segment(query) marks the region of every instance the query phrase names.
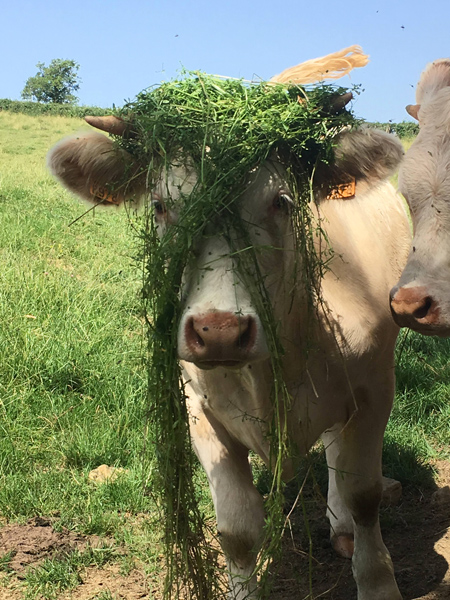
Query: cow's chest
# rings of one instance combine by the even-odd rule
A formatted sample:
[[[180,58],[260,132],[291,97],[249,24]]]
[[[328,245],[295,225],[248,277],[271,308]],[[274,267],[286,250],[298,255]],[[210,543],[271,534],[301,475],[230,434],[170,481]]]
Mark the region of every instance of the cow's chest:
[[[260,362],[235,371],[223,368],[218,368],[208,371],[201,370],[189,363],[183,363],[183,368],[190,414],[195,416],[204,413],[210,416],[222,426],[235,439],[258,454],[268,463],[271,454],[269,432],[273,421],[272,378],[270,364],[266,362]],[[291,444],[296,453],[305,454],[325,430],[348,416],[349,395],[342,381],[338,386],[324,364],[324,370],[317,371],[313,374],[315,383],[307,373],[297,380],[292,379],[289,385],[291,397],[289,406],[282,406]]]

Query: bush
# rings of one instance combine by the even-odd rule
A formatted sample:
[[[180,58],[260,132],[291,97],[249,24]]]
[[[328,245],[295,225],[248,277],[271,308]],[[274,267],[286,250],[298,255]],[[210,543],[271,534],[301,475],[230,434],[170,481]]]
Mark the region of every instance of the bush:
[[[405,122],[396,123],[390,122],[386,123],[376,122],[367,122],[366,125],[370,127],[386,131],[393,133],[397,135],[401,138],[408,138],[415,137],[419,132],[419,125],[416,123],[403,121]]]
[[[88,115],[101,116],[111,114],[112,109],[88,106],[76,106],[68,104],[59,104],[53,103],[45,104],[37,102],[27,101],[18,101],[6,99],[0,99],[0,110],[3,110],[15,113],[23,113],[31,115],[56,115],[81,118]]]

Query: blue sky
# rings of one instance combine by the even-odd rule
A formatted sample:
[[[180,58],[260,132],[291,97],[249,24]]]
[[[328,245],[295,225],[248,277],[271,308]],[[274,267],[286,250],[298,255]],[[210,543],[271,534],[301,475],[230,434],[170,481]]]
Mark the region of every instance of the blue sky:
[[[70,2],[62,0],[0,0],[0,17],[2,28],[0,39],[0,98],[19,99],[27,77],[36,74],[36,62],[48,63],[54,58],[74,58],[80,65],[81,86],[78,93],[81,104],[104,106],[121,105],[146,87],[175,77],[180,68],[249,79],[256,77],[267,79],[288,67],[308,59],[324,55],[353,44],[359,44],[372,59],[367,67],[353,71],[351,79],[341,79],[343,85],[362,84],[364,91],[353,104],[356,114],[369,120],[392,121],[410,120],[403,107],[414,102],[414,88],[422,70],[431,60],[450,56],[450,0],[400,0],[292,1],[262,0],[258,2],[243,0],[110,0],[81,0]]]

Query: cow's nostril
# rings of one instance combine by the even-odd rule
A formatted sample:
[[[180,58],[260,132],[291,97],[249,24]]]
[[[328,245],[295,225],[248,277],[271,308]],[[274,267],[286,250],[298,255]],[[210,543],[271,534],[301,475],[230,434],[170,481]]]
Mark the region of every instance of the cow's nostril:
[[[186,324],[186,338],[190,346],[201,348],[205,347],[205,342],[199,333],[197,328],[195,326],[194,318],[191,317]],[[203,331],[208,331],[208,327],[203,327]]]
[[[391,291],[391,309],[394,319],[400,327],[410,327],[422,331],[425,326],[434,326],[440,322],[440,310],[439,305],[435,298],[430,294],[430,290],[424,286],[412,286],[408,287],[400,287]]]
[[[425,318],[430,310],[432,306],[433,302],[431,297],[427,296],[424,300],[424,302],[422,306],[418,308],[412,313],[414,317],[414,318],[419,319]]]
[[[195,340],[197,344],[199,347],[203,347],[205,346],[205,342],[201,336],[196,332],[194,331],[195,336]]]
[[[244,322],[241,318],[240,327],[240,331],[237,343],[239,348],[244,349],[249,349],[253,346],[255,339],[255,332],[254,330],[255,326],[254,321],[249,315]]]

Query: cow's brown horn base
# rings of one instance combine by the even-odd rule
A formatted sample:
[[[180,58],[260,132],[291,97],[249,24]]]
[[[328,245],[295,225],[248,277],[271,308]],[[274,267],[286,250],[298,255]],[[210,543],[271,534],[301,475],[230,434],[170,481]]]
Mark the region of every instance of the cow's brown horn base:
[[[120,136],[124,136],[130,132],[130,123],[125,121],[117,116],[112,115],[108,116],[86,116],[85,121],[92,126],[98,129],[111,134]]]
[[[405,107],[408,114],[412,117],[417,120],[419,120],[418,115],[418,113],[420,109],[420,105],[418,104],[414,105],[408,105]]]
[[[332,106],[332,111],[337,112],[335,113],[339,112],[344,109],[349,102],[353,99],[353,95],[351,91],[346,93],[339,96],[333,101]]]

